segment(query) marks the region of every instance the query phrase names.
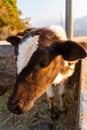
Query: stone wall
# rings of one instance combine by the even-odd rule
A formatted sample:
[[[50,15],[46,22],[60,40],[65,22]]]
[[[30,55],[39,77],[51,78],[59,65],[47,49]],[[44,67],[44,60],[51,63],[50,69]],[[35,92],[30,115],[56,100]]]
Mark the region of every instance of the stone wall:
[[[15,71],[16,73],[15,68],[15,64],[13,56],[14,58],[14,49],[10,44],[5,41],[0,41],[0,95],[3,95],[5,91],[12,87],[14,85],[15,79],[15,74],[16,76]]]

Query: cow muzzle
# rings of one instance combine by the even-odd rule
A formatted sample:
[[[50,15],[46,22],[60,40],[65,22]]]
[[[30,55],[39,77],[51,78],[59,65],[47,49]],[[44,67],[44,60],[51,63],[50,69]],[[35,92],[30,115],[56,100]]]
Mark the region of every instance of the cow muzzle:
[[[12,113],[17,114],[19,115],[24,113],[28,111],[33,107],[34,103],[33,102],[29,102],[29,100],[26,104],[23,100],[12,100],[11,97],[9,97],[7,105],[7,107]]]

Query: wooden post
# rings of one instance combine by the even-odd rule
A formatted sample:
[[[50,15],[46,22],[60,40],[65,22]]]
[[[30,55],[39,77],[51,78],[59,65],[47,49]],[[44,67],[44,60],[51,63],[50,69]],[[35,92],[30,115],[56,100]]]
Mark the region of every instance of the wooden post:
[[[67,36],[69,39],[72,39],[73,35],[73,0],[66,0],[66,24],[65,22],[66,26],[66,30]]]

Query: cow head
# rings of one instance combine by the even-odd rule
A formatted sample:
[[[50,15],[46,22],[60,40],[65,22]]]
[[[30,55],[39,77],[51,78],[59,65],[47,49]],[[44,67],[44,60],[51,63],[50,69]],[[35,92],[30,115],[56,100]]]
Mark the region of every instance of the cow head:
[[[20,38],[16,36],[11,36],[7,38],[7,41],[11,43],[14,47],[16,51],[16,57],[17,75],[16,82],[12,93],[8,101],[8,109],[12,112],[16,114],[21,114],[28,111],[29,110],[33,107],[34,103],[46,90],[54,80],[57,75],[60,71],[61,66],[60,61],[62,56],[64,58],[62,59],[69,61],[73,61],[82,58],[86,57],[86,53],[82,47],[81,47],[76,43],[72,41],[58,41],[54,42],[50,45],[42,48],[39,47],[40,42],[39,44],[40,35],[36,35],[32,36],[30,34],[30,36],[22,38]]]

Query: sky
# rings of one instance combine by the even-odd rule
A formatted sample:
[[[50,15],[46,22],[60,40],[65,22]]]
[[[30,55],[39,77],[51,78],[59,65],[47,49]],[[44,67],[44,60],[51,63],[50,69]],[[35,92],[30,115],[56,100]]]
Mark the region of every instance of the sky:
[[[53,19],[57,19],[56,18],[59,20],[60,19],[64,19],[65,17],[65,1],[67,0],[17,0],[17,3],[18,9],[22,11],[22,16],[20,17],[24,18],[28,18],[27,17],[31,18],[31,22],[30,20],[31,25],[35,25],[35,23],[39,23],[38,24],[42,21]],[[87,15],[87,0],[73,0],[73,11],[74,9],[73,14],[74,18],[77,18],[82,17],[86,15]]]

